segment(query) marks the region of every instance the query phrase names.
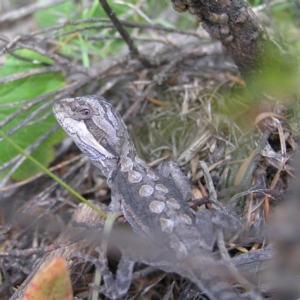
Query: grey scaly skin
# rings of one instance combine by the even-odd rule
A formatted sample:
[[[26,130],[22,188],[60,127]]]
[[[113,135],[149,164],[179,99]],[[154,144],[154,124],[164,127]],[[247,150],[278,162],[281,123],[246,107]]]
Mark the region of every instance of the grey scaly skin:
[[[145,263],[169,272],[175,272],[191,280],[212,299],[219,300],[243,299],[232,290],[230,285],[224,281],[224,267],[216,263],[211,254],[214,242],[213,237],[213,229],[206,235],[201,233],[201,227],[209,231],[205,225],[209,220],[210,212],[206,211],[196,215],[190,210],[186,201],[191,198],[191,189],[186,178],[174,162],[164,163],[157,168],[151,168],[138,156],[128,133],[127,128],[118,112],[102,97],[92,96],[85,96],[76,98],[68,98],[56,102],[53,108],[54,114],[59,123],[84,154],[88,156],[92,163],[98,167],[107,178],[108,185],[111,189],[112,200],[108,208],[108,213],[122,211],[135,233],[142,238],[143,244],[134,251],[123,252],[115,281],[108,269],[105,255],[101,253],[103,260],[100,266],[105,286],[99,290],[111,299],[116,299],[125,295],[130,285],[133,266],[136,261]]]

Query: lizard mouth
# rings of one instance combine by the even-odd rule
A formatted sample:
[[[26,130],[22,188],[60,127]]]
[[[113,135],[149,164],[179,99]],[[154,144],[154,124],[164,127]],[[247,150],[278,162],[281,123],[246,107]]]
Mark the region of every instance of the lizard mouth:
[[[60,125],[68,134],[73,136],[76,132],[76,131],[73,124],[72,126],[72,120],[74,124],[74,122],[67,112],[65,111],[63,111],[56,106],[53,106],[54,116],[55,114],[56,119]]]

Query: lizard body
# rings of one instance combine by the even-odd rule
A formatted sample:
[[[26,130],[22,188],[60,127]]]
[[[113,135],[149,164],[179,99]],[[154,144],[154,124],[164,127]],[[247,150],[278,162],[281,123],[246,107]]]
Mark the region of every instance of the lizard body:
[[[178,166],[172,162],[162,164],[157,168],[152,168],[139,158],[121,116],[114,109],[104,98],[95,96],[87,96],[75,98],[68,98],[56,102],[53,108],[54,114],[62,128],[71,136],[81,151],[89,157],[92,163],[102,170],[103,174],[107,177],[108,184],[111,189],[112,201],[108,208],[108,213],[122,211],[126,219],[135,233],[143,239],[144,245],[140,250],[139,254],[129,253],[123,253],[115,282],[107,267],[104,255],[101,268],[106,288],[100,290],[113,300],[126,294],[130,284],[134,261],[146,263],[169,272],[175,272],[190,279],[212,299],[221,300],[230,300],[237,299],[241,297],[231,289],[230,285],[222,280],[217,280],[216,277],[224,277],[224,268],[217,265],[211,254],[214,242],[213,237],[213,229],[206,234],[202,234],[200,228],[208,219],[210,215],[209,211],[195,215],[188,206],[187,201],[191,196],[191,189],[186,177],[182,174]]]

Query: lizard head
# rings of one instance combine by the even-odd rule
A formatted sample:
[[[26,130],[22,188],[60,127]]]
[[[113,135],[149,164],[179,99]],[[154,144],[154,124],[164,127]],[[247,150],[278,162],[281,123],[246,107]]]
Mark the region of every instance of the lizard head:
[[[102,97],[94,96],[83,96],[85,97],[68,98],[56,101],[53,107],[54,115],[61,126],[74,141],[83,153],[88,156],[93,163],[107,173],[116,165],[125,148],[130,141],[127,128],[118,112]]]

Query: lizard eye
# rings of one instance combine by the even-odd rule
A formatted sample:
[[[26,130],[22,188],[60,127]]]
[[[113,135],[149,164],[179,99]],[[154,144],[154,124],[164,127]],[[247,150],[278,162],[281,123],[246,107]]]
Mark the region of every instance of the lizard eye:
[[[82,115],[86,116],[90,115],[90,110],[86,108],[84,109],[83,109],[80,111]]]
[[[76,119],[81,120],[91,119],[93,116],[93,111],[92,107],[88,106],[89,105],[84,105],[82,104],[75,108],[74,114],[74,118],[78,118]]]

